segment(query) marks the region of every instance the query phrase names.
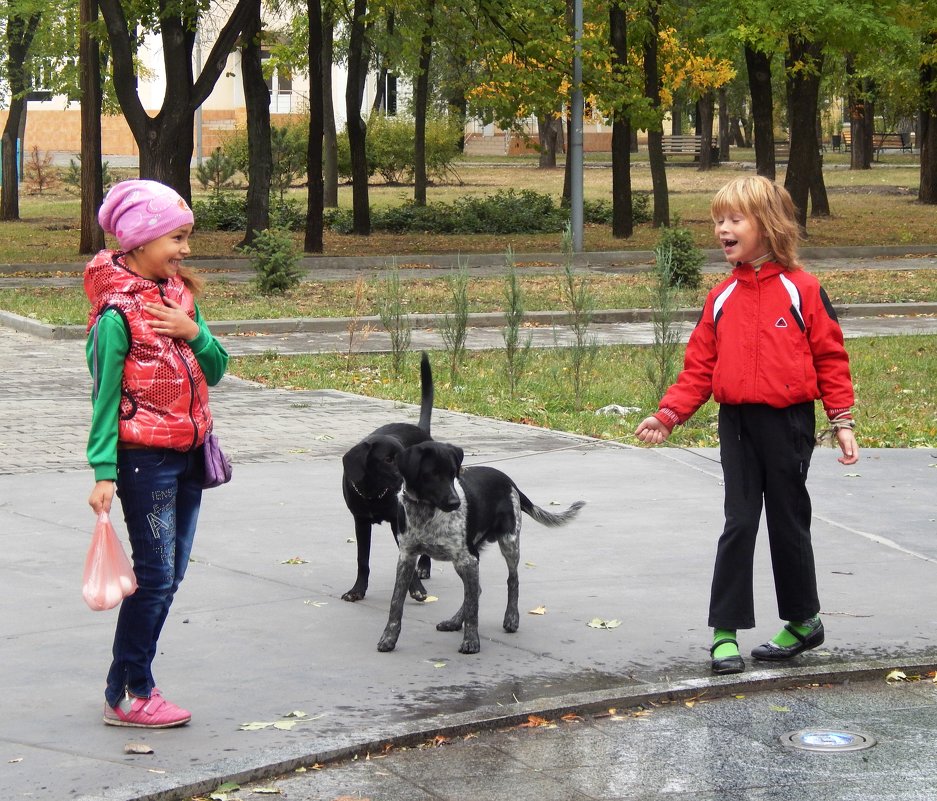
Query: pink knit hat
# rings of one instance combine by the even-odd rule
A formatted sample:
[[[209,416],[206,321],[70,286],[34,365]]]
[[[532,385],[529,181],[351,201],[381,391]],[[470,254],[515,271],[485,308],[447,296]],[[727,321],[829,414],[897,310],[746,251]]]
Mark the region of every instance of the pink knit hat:
[[[120,249],[126,252],[188,224],[194,224],[193,213],[183,198],[171,188],[158,182],[149,180],[127,180],[114,185],[107,194],[98,213],[98,220],[104,232],[116,235]]]

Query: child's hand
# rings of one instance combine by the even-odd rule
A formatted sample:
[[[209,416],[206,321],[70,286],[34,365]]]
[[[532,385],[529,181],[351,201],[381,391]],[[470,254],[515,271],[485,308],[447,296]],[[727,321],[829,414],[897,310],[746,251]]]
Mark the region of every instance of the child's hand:
[[[850,465],[856,463],[859,458],[858,447],[854,433],[851,428],[845,427],[836,430],[835,434],[842,452],[843,456],[838,458],[839,462],[845,465]]]
[[[634,433],[637,438],[643,442],[654,445],[664,442],[670,435],[671,429],[654,416],[649,416],[640,423]]]
[[[145,308],[147,312],[155,318],[147,321],[156,333],[168,337],[189,341],[195,338],[199,332],[198,324],[192,320],[179,304],[168,298],[164,298],[164,304],[146,304]]]
[[[113,497],[115,493],[115,482],[110,480],[101,480],[96,482],[88,501],[95,514],[99,514],[103,511],[109,513],[111,508]]]

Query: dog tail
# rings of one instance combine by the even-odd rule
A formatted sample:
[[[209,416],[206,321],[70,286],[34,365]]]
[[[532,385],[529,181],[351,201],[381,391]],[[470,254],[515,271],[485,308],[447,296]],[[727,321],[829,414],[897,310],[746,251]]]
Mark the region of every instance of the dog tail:
[[[566,511],[559,513],[551,513],[535,505],[518,489],[521,506],[521,510],[537,522],[545,526],[552,527],[558,527],[564,525],[574,519],[578,514],[581,508],[585,505],[584,501],[575,501]]]
[[[431,418],[434,401],[434,392],[432,372],[428,355],[424,350],[421,355],[421,362],[420,366],[421,376],[421,396],[420,415],[418,427],[428,435],[430,434],[431,424]]]

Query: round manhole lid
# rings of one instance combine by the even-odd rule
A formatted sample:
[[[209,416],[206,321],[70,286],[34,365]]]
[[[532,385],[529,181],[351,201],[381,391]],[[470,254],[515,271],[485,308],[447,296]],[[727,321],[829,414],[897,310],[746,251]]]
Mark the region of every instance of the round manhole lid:
[[[873,747],[877,741],[872,735],[862,733],[842,730],[805,729],[784,734],[780,738],[783,745],[803,750],[826,752],[841,752],[863,750]]]

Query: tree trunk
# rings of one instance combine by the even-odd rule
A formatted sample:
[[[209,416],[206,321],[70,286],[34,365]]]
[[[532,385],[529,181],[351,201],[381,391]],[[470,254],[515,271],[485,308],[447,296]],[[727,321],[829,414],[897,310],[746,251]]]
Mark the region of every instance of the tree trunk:
[[[324,207],[333,208],[338,207],[338,159],[337,136],[333,99],[332,74],[333,56],[333,41],[335,22],[331,3],[326,3],[323,9],[322,38],[322,84],[323,106],[323,151]]]
[[[683,135],[683,110],[684,98],[682,92],[678,90],[673,92],[673,97],[671,115],[671,133],[674,135]]]
[[[645,94],[656,113],[657,122],[648,131],[648,152],[652,181],[653,203],[653,227],[657,228],[670,225],[669,204],[669,192],[666,173],[666,165],[662,145],[662,127],[660,109],[660,99],[661,83],[658,64],[659,8],[658,0],[649,4],[648,15],[650,30],[644,42],[643,57],[645,80]],[[676,112],[677,104],[675,99],[674,109]]]
[[[790,131],[790,156],[784,184],[793,199],[799,224],[806,230],[808,197],[812,195],[820,204],[814,210],[814,215],[829,214],[815,125],[818,106],[820,78],[823,61],[822,44],[806,40],[800,35],[790,35],[789,40],[787,83],[791,108]]]
[[[757,174],[774,180],[776,175],[773,124],[773,104],[771,82],[771,55],[755,50],[746,43],[745,51],[749,85],[752,102],[752,115],[754,122],[754,143]]]
[[[41,18],[41,11],[35,11],[27,17],[16,14],[8,15],[6,23],[6,32],[7,79],[12,100],[0,142],[0,153],[3,181],[0,196],[0,220],[8,221],[19,220],[19,193],[18,178],[20,171],[17,155],[17,141],[25,125],[26,109],[25,94],[29,87],[27,69],[28,55]],[[21,148],[26,145],[21,141]]]
[[[388,58],[387,53],[381,53],[378,58],[379,66],[377,72],[375,96],[372,105],[372,113],[381,112],[387,98]],[[386,32],[388,40],[392,37],[395,26],[395,12],[388,9],[386,19]]]
[[[308,52],[310,99],[310,113],[307,158],[307,216],[304,240],[304,251],[310,253],[323,253],[324,205],[323,157],[324,122],[323,69],[323,21],[321,0],[307,0],[308,29]]]
[[[140,151],[140,177],[154,179],[170,185],[187,201],[191,198],[190,166],[194,145],[194,117],[196,109],[207,99],[226,66],[228,54],[234,49],[244,27],[260,0],[238,0],[217,36],[200,75],[193,76],[192,61],[197,20],[188,4],[173,5],[165,10],[159,23],[166,89],[161,109],[154,117],[150,116],[138,96],[134,44],[137,29],[131,32],[120,0],[98,0],[106,24],[113,67],[113,84],[122,112]]]
[[[272,170],[270,96],[263,73],[261,56],[262,26],[260,8],[258,5],[244,27],[241,50],[242,78],[245,97],[248,151],[248,181],[245,235],[238,247],[252,244],[258,233],[269,228],[270,192]]]
[[[627,109],[620,105],[613,111],[612,138],[612,235],[617,238],[627,238],[632,236],[634,227],[631,177],[630,173],[631,159],[631,126]],[[625,9],[620,1],[613,0],[609,7],[609,30],[612,60],[612,78],[617,84],[622,81],[628,58],[627,18]]]
[[[368,190],[368,171],[366,155],[366,125],[361,115],[361,107],[369,59],[365,33],[365,17],[367,10],[367,0],[354,0],[353,16],[350,27],[348,62],[348,72],[345,97],[346,105],[347,132],[349,137],[353,193],[353,233],[363,236],[370,235],[371,229]]]
[[[425,206],[427,201],[426,144],[426,125],[429,96],[430,69],[433,46],[434,0],[426,0],[427,4],[425,9],[423,23],[424,27],[420,45],[419,72],[416,83],[415,102],[414,165],[414,203],[418,206]]]
[[[103,176],[101,127],[102,93],[100,50],[98,41],[89,28],[97,22],[98,12],[96,0],[81,0],[79,8],[79,79],[81,99],[81,147],[80,184],[81,189],[79,254],[92,254],[105,247],[105,236],[97,220],[97,212],[103,201]]]
[[[729,109],[728,105],[727,92],[725,87],[720,87],[718,91],[719,125],[718,143],[719,157],[719,162],[728,162],[730,158],[730,145],[731,135],[729,121]]]
[[[922,93],[922,110],[920,120],[920,143],[921,147],[919,201],[926,204],[937,204],[937,66],[932,61],[921,66],[920,71],[920,78]],[[931,34],[925,42],[927,49],[932,50],[937,44],[937,34]]]
[[[562,118],[553,114],[537,115],[539,143],[539,156],[538,167],[542,169],[557,168],[557,153],[562,142]]]
[[[710,171],[714,165],[711,143],[713,138],[714,97],[712,91],[707,91],[698,103],[699,115],[698,134],[701,138],[701,146],[698,171]]]

